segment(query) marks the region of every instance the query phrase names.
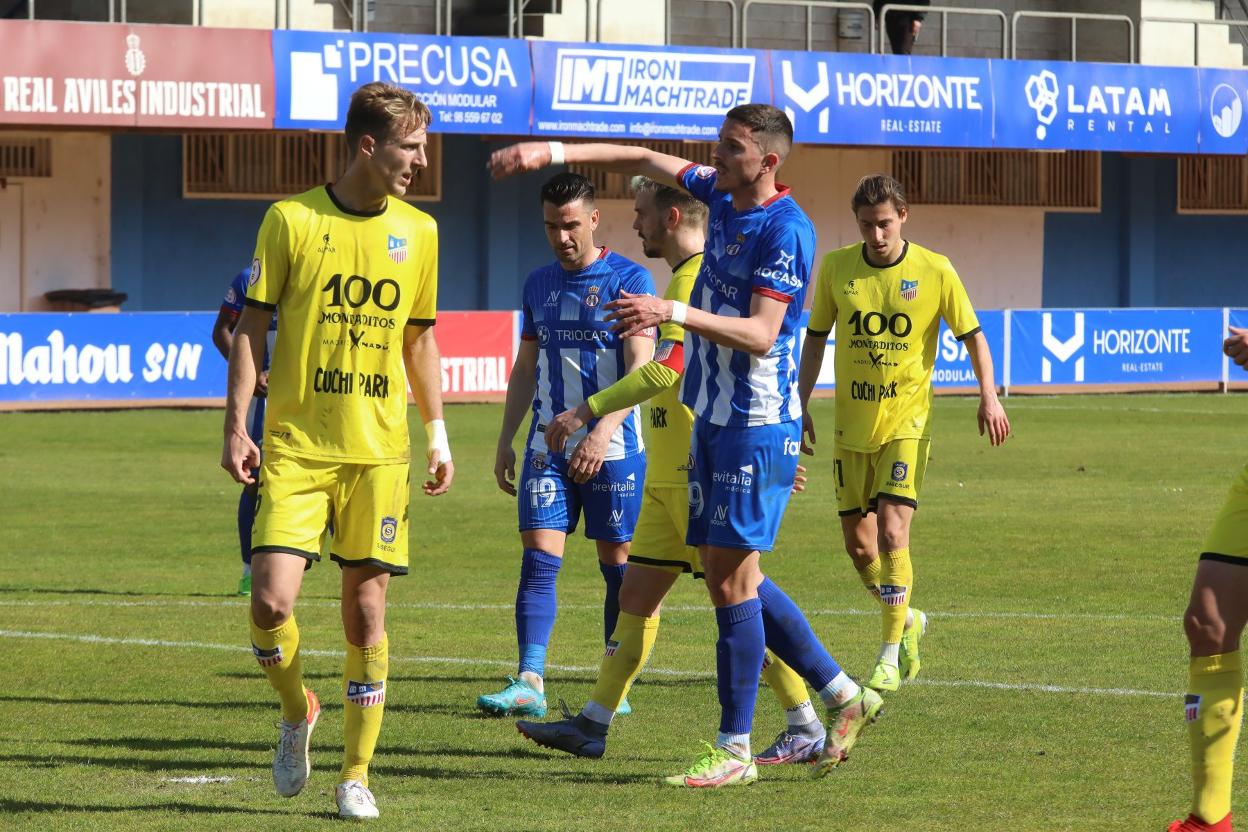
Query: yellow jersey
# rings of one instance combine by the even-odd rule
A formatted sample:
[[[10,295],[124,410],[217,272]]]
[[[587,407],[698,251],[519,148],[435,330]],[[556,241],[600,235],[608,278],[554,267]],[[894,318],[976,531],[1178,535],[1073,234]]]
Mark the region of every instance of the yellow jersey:
[[[687,486],[693,414],[680,400],[681,382],[678,380],[648,401],[648,417],[643,422],[643,434],[647,455],[646,484]],[[703,255],[699,253],[688,258],[677,266],[664,295],[665,299],[688,303],[694,282],[701,267]],[[683,344],[685,331],[683,325],[670,321],[659,326],[659,350],[654,360],[664,360],[662,353],[670,349],[670,344]]]
[[[400,199],[389,197],[381,211],[362,213],[348,210],[337,201],[329,185],[272,204],[261,225],[244,303],[278,313],[278,332],[272,355],[266,421],[266,449],[317,460],[362,463],[392,463],[408,461],[407,388],[402,349],[405,326],[433,326],[436,317],[437,239],[435,220]]]
[[[965,289],[947,257],[905,241],[900,259],[884,268],[867,262],[864,244],[854,244],[825,255],[819,270],[807,334],[826,337],[835,325],[836,421],[835,442],[846,449],[870,453],[892,440],[927,436],[932,396],[932,371],[938,351],[939,320],[943,318],[959,341],[979,332],[980,326]]]

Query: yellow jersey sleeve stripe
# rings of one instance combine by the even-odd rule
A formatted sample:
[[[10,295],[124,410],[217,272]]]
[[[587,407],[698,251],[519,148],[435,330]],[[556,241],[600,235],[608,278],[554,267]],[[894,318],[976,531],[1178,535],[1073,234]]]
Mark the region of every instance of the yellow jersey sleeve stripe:
[[[276,310],[277,306],[274,304],[267,303],[250,297],[245,297],[243,301],[244,305],[249,306],[271,312]]]
[[[982,326],[977,326],[963,334],[955,336],[957,340],[961,341],[971,337],[976,334],[982,331]]]

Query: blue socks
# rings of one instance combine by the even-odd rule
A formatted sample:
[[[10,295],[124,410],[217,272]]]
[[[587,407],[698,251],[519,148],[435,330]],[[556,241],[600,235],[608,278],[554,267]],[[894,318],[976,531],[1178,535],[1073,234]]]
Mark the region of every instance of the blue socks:
[[[612,634],[615,630],[620,610],[618,598],[619,592],[628,564],[612,565],[604,564],[600,562],[599,566],[606,585],[603,612],[604,636],[604,643],[608,642]]]
[[[816,690],[821,690],[841,672],[841,668],[818,640],[804,615],[792,600],[769,578],[765,577],[757,589],[762,608],[761,617],[764,623],[767,646]]]
[[[243,563],[247,565],[251,565],[252,531],[256,510],[256,494],[254,489],[244,487],[238,505],[238,530],[241,554]]]
[[[531,672],[539,676],[544,676],[546,652],[556,615],[557,603],[556,580],[563,559],[537,549],[524,549],[520,580],[516,598],[515,614],[519,659],[519,672]]]
[[[765,653],[765,636],[760,600],[756,598],[731,606],[715,609],[719,632],[719,638],[716,646],[718,691],[721,708],[720,733],[730,735],[748,735],[751,730],[760,673]]]

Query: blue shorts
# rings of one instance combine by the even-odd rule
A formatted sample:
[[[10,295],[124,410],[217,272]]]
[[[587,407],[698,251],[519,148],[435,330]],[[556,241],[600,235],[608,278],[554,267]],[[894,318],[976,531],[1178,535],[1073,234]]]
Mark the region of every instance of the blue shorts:
[[[768,551],[772,549],[795,479],[800,448],[800,419],[773,425],[746,427],[722,427],[700,419],[694,422],[691,450],[693,464],[689,476],[690,502],[690,521],[686,540],[689,545],[709,545],[751,551]]]
[[[583,509],[585,516],[585,536],[589,539],[624,543],[632,539],[641,507],[646,460],[644,452],[623,459],[605,461],[594,479],[582,484],[575,483],[567,473],[567,460],[563,455],[545,454],[529,451],[525,456],[518,489],[519,530],[549,529],[569,533],[574,532]]]

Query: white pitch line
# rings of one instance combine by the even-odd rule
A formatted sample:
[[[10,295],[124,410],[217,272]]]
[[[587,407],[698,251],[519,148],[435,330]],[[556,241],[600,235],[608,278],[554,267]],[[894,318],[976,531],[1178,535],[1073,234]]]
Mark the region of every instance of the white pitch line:
[[[237,778],[228,776],[214,776],[201,775],[197,776],[166,778],[162,778],[162,782],[196,785],[218,784],[234,782]]]
[[[1002,683],[977,680],[937,680],[925,679],[909,683],[922,686],[990,689],[1023,692],[1095,695],[1125,697],[1176,698],[1181,693],[1122,688],[1071,687],[1047,684],[1015,683]],[[0,630],[0,638],[42,640],[125,646],[143,646],[222,651],[243,653],[247,650],[239,646],[213,643],[113,637],[90,634],[66,634],[62,633]],[[489,667],[513,667],[513,661],[457,657],[417,657],[391,656],[391,661],[403,663]],[[643,673],[658,676],[710,680],[715,678],[714,673],[647,667]],[[548,665],[549,669],[565,672],[593,674],[599,670],[594,666]],[[303,655],[344,658],[345,651],[300,649]]]
[[[1139,622],[1144,621],[1177,622],[1182,617],[1152,614],[1047,613],[1024,611],[936,611],[933,616],[943,619],[987,620],[1006,619],[1061,621]],[[166,607],[219,608],[244,608],[247,601],[226,600],[216,601],[172,600],[163,599],[136,601],[114,600],[6,600],[0,600],[0,607],[28,608],[63,607],[155,608]],[[513,603],[485,604],[452,604],[428,602],[387,603],[387,609],[443,611],[513,611]],[[868,610],[852,608],[806,609],[806,615],[837,617],[867,617],[880,615],[878,609]],[[694,612],[709,613],[712,607],[693,605],[666,605],[662,611],[685,613]],[[305,600],[298,603],[302,607],[339,607],[341,602],[325,600]],[[596,611],[601,609],[601,605],[585,604],[560,604],[562,610]]]

